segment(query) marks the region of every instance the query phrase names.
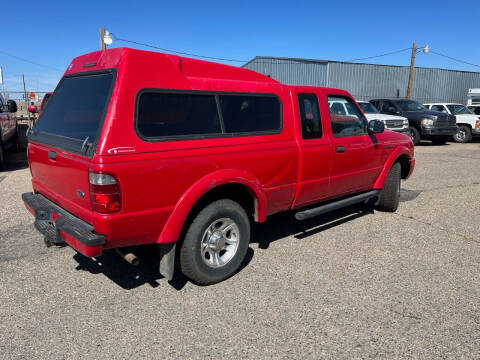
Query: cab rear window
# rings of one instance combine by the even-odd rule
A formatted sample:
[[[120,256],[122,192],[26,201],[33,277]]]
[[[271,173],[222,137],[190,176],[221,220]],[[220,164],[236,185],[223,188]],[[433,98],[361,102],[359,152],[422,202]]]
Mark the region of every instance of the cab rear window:
[[[48,102],[48,104],[32,131],[32,137],[38,136],[46,138],[50,138],[50,143],[55,142],[55,137],[69,140],[67,142],[70,147],[77,147],[78,151],[85,149],[86,144],[92,145],[95,142],[99,128],[103,120],[108,104],[109,97],[114,79],[114,74],[110,72],[98,74],[76,76],[63,78]]]

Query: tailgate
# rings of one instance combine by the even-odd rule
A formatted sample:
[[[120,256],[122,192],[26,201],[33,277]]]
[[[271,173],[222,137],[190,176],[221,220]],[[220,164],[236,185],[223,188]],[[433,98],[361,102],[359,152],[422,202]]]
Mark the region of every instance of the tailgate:
[[[35,191],[40,193],[63,208],[86,221],[91,223],[92,217],[92,210],[89,193],[89,164],[96,151],[98,140],[109,105],[115,77],[114,71],[103,70],[91,73],[83,73],[64,76],[51,96],[48,103],[29,135],[29,162],[32,174],[32,181]]]
[[[34,190],[41,193],[54,202],[68,211],[88,222],[91,220],[91,205],[89,193],[89,182],[88,177],[89,159],[50,147],[30,142],[29,147],[28,154]]]

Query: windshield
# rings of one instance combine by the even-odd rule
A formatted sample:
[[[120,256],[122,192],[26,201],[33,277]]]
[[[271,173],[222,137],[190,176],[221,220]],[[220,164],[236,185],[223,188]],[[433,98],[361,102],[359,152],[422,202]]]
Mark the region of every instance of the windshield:
[[[108,104],[107,99],[111,90],[114,75],[110,72],[101,74],[71,77],[67,77],[63,79],[49,100],[47,106],[33,129],[33,134],[42,134],[59,136],[73,140],[80,140],[80,146],[94,142],[101,122]]]
[[[427,110],[423,105],[415,101],[411,100],[397,100],[396,103],[403,111],[418,111]]]
[[[466,106],[459,104],[453,104],[451,105],[447,105],[448,108],[453,115],[468,114],[472,114],[472,113]]]
[[[372,103],[362,102],[357,103],[359,104],[361,108],[364,113],[378,113],[378,110],[371,104]]]

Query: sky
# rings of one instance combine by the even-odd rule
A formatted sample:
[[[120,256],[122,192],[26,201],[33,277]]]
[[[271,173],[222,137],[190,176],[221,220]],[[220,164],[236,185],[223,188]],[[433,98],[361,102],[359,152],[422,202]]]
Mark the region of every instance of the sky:
[[[96,1],[86,0],[74,2],[54,0],[41,2],[25,0],[20,8],[16,2],[7,1],[2,4],[0,54],[0,65],[3,69],[5,90],[23,90],[21,74],[25,75],[27,90],[40,91],[53,90],[73,57],[99,49],[99,28],[104,27],[119,38],[150,44],[163,48],[209,56],[249,61],[256,56],[296,57],[342,61],[373,56],[411,47],[414,41],[420,46],[428,44],[431,50],[475,64],[479,66],[462,64],[431,53],[417,55],[415,66],[480,71],[479,21],[480,0],[448,2],[444,1],[286,1],[142,1]],[[402,65],[410,65],[410,50],[395,54],[365,61],[371,63]],[[111,47],[125,46],[147,49],[143,47],[115,40]],[[223,62],[239,66],[239,62]]]

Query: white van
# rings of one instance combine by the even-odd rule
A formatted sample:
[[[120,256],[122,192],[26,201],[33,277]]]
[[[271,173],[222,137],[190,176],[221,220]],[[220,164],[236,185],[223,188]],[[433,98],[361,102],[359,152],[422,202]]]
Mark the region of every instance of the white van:
[[[473,89],[468,89],[467,98],[467,104],[468,106],[473,105],[480,105],[480,88],[471,88]]]

